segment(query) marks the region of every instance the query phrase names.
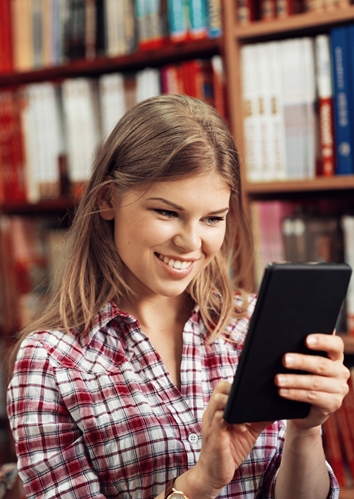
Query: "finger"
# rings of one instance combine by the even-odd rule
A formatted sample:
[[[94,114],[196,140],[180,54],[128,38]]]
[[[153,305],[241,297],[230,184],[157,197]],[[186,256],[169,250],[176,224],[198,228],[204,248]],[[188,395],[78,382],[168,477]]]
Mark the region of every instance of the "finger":
[[[320,410],[327,415],[332,413],[339,409],[342,403],[344,397],[343,394],[337,393],[330,393],[313,390],[290,389],[286,388],[279,388],[279,395],[284,398],[289,399],[296,401],[302,402],[306,402],[316,406]]]
[[[306,341],[306,345],[309,349],[319,351],[325,351],[330,359],[335,360],[343,360],[344,356],[344,344],[342,339],[334,333],[333,335],[325,334],[312,334],[307,336]]]
[[[304,375],[288,374],[278,374],[275,378],[275,383],[279,388],[301,390],[305,390],[315,392],[321,392],[331,394],[338,394],[345,396],[349,389],[347,381],[347,377],[345,373],[343,373],[343,377],[337,378],[328,377],[309,374]]]
[[[231,387],[230,383],[224,381],[220,381],[216,386],[212,394],[205,412],[203,418],[203,424],[211,425],[214,419],[217,412],[220,412],[221,415],[223,415],[227,402]]]
[[[335,360],[319,355],[312,355],[292,353],[287,353],[283,358],[283,365],[288,369],[294,369],[324,376],[338,378],[347,378],[349,374],[347,369],[341,360]]]

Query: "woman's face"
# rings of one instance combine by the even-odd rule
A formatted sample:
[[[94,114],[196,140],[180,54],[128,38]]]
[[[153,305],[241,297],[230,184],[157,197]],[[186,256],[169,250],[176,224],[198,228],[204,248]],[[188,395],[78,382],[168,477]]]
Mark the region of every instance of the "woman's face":
[[[227,214],[230,200],[230,188],[217,172],[188,177],[181,180],[167,181],[153,183],[148,189],[144,188],[132,189],[115,200],[111,204],[104,201],[101,205],[101,216],[107,220],[114,220],[114,237],[118,252],[125,265],[125,278],[138,297],[151,296],[176,297],[182,295],[192,279],[204,269],[219,250],[224,240]]]

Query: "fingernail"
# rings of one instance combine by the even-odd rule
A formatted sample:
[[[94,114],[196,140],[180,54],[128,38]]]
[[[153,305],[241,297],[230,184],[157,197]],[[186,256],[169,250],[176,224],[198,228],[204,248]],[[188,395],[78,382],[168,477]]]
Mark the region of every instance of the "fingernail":
[[[310,345],[314,345],[316,344],[318,340],[317,341],[317,337],[310,335],[312,336],[308,336],[307,341],[308,344]]]
[[[293,355],[289,354],[287,354],[285,358],[286,365],[288,366],[292,366],[294,364],[295,360]]]
[[[286,377],[282,375],[278,375],[278,384],[281,385],[286,385]]]

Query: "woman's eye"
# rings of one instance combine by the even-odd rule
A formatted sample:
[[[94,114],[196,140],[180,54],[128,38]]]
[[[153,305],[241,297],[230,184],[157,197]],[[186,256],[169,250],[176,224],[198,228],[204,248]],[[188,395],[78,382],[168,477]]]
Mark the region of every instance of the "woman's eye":
[[[225,218],[223,217],[208,217],[206,220],[208,224],[209,225],[214,226],[221,222],[225,220]]]
[[[160,215],[166,218],[173,218],[178,216],[176,212],[168,210],[160,209],[155,209],[154,211],[158,213]]]

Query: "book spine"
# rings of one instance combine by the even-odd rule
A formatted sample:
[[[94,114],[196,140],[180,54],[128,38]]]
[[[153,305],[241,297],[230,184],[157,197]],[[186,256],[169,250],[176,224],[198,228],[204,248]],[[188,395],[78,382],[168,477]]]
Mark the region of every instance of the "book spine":
[[[0,72],[11,72],[13,69],[12,44],[12,33],[11,10],[11,6],[10,4],[11,0],[2,0],[0,3],[0,17],[1,21],[0,34]]]
[[[304,178],[305,150],[306,141],[305,132],[304,97],[302,79],[303,71],[303,65],[300,39],[296,38],[282,41],[280,45],[283,88],[283,100],[285,131],[287,178],[292,179],[299,179]]]
[[[344,240],[344,258],[347,263],[354,269],[354,216],[348,215],[344,215],[341,220],[343,230]],[[346,300],[347,324],[347,330],[348,334],[354,336],[354,277],[352,273],[349,285]]]
[[[203,39],[207,38],[207,31],[206,0],[188,0],[189,26],[189,37],[192,39]]]
[[[331,40],[331,51],[333,68],[335,123],[336,153],[336,162],[337,160],[336,174],[343,175],[353,173],[352,129],[353,125],[351,121],[351,96],[350,85],[349,62],[349,31],[347,27],[339,27],[331,30],[330,34]]]
[[[168,0],[168,16],[170,39],[174,42],[185,42],[188,38],[187,12],[188,12],[186,0]]]
[[[315,39],[316,69],[316,77],[318,100],[319,126],[320,144],[320,162],[318,172],[319,175],[328,176],[334,175],[336,167],[336,161],[334,147],[334,117],[333,94],[331,64],[330,43],[328,35],[318,35]]]
[[[222,9],[221,0],[206,0],[207,20],[207,30],[209,38],[216,38],[222,35],[223,31],[222,22]]]
[[[258,117],[258,96],[257,79],[254,77],[258,70],[258,65],[256,47],[253,45],[244,45],[241,49],[241,66],[242,88],[243,119],[243,123],[245,142],[245,156],[247,177],[249,181],[262,181],[260,141],[260,129]]]
[[[275,0],[260,0],[260,18],[262,21],[266,21],[274,19],[276,16],[276,5]]]
[[[325,422],[322,427],[325,447],[325,453],[330,465],[331,465],[338,481],[339,485],[342,487],[346,487],[348,484],[346,475],[344,469],[344,463],[342,453],[339,442],[338,427],[334,415],[331,415]]]
[[[304,37],[300,39],[300,49],[302,53],[303,76],[302,80],[303,84],[304,127],[304,178],[313,178],[316,174],[316,170],[318,154],[318,137],[317,132],[318,124],[315,107],[317,103],[315,65],[314,39],[308,37]]]
[[[236,0],[236,12],[237,22],[240,24],[247,24],[255,20],[256,19],[255,6],[254,0]]]

